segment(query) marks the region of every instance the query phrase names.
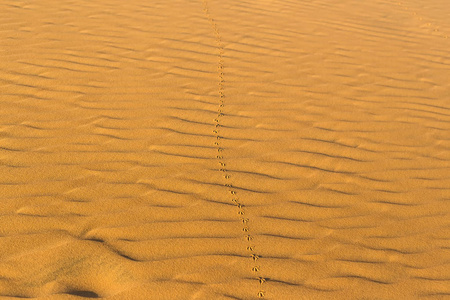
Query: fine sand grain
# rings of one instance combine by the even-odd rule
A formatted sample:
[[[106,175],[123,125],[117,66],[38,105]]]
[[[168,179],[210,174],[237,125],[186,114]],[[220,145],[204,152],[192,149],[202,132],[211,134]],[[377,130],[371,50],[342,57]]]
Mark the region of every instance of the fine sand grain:
[[[51,300],[98,298],[115,300],[222,299],[250,299],[311,300],[450,299],[450,3],[446,0],[372,0],[226,0],[107,0],[0,0],[0,299],[38,298]]]

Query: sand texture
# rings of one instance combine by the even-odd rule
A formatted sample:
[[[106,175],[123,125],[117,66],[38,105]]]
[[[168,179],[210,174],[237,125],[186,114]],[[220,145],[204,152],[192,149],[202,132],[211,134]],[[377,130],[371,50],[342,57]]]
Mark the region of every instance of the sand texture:
[[[450,299],[450,2],[446,0],[364,0],[125,0],[0,0],[0,299],[77,299],[100,298],[115,300],[226,299],[335,300]]]

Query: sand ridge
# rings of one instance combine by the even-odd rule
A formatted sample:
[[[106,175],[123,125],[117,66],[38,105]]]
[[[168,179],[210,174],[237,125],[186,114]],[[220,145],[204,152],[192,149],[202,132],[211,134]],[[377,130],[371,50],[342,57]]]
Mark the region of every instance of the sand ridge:
[[[371,1],[212,0],[130,1],[45,0],[38,2],[4,0],[0,4],[0,252],[0,299],[34,298],[41,299],[320,299],[445,299],[449,297],[450,222],[450,142],[449,5],[445,0]]]

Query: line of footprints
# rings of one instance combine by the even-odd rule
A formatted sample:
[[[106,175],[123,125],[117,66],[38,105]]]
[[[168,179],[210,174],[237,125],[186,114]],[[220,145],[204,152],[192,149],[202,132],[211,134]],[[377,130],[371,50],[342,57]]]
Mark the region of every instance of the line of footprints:
[[[209,21],[213,28],[215,35],[217,47],[219,51],[218,71],[219,77],[218,89],[219,97],[219,105],[217,117],[214,119],[215,125],[213,132],[215,134],[216,140],[214,144],[217,148],[217,154],[216,158],[218,159],[220,166],[219,170],[222,172],[225,180],[225,185],[228,189],[232,202],[237,208],[237,213],[242,223],[242,229],[244,237],[248,244],[246,249],[250,254],[251,259],[253,260],[254,264],[251,270],[257,275],[257,279],[259,283],[259,290],[257,294],[258,298],[265,298],[265,291],[263,290],[263,286],[266,280],[265,278],[258,276],[261,268],[257,264],[259,257],[255,251],[255,247],[252,243],[253,238],[250,233],[249,220],[246,216],[244,206],[237,196],[237,192],[231,183],[231,176],[228,172],[224,160],[223,153],[224,149],[221,147],[220,140],[223,138],[220,135],[221,119],[224,115],[223,111],[224,105],[224,61],[223,57],[224,53],[224,48],[221,39],[221,37],[214,19],[211,17],[206,0],[203,1],[204,7],[204,11]]]
[[[441,31],[438,26],[430,22],[426,22],[428,23],[422,23],[424,24],[423,26],[427,28],[431,31],[431,30],[435,32],[435,35],[439,36],[443,38],[447,39],[449,36]],[[396,4],[404,10],[410,13],[415,18],[419,21],[424,22],[424,17],[419,14],[411,9],[406,5],[402,2],[396,2],[398,3]]]

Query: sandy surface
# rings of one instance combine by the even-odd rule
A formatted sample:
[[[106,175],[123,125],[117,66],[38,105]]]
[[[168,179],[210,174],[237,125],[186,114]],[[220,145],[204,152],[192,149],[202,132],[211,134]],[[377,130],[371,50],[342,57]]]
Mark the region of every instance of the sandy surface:
[[[365,1],[357,0],[230,0],[224,1],[138,0],[1,0],[0,11],[0,299],[34,298],[45,299],[258,299],[450,299],[450,3],[446,0]]]

